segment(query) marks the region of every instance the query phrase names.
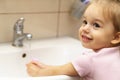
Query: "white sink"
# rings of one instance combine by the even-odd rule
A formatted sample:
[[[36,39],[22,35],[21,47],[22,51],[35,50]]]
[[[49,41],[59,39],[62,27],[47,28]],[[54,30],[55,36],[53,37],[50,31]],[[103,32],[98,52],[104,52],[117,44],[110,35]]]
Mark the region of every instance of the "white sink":
[[[68,62],[77,58],[81,53],[84,49],[81,45],[81,43],[77,40],[72,38],[66,37],[62,38],[58,38],[42,40],[35,40],[28,42],[24,42],[25,46],[21,48],[14,47],[10,44],[12,43],[1,43],[0,46],[0,80],[2,79],[3,80],[21,80],[80,80],[80,78],[78,77],[73,77],[64,75],[54,76],[36,77],[32,77],[28,76],[27,72],[26,71],[26,63],[27,63],[33,59],[36,59],[46,64],[55,65],[59,65],[64,64]]]

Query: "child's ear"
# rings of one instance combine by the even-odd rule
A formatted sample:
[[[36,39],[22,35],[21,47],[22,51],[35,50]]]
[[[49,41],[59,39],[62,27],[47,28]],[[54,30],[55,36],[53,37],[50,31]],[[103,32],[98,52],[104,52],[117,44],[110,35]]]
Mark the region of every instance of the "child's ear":
[[[114,38],[111,42],[112,44],[116,44],[120,43],[120,32],[117,32]]]

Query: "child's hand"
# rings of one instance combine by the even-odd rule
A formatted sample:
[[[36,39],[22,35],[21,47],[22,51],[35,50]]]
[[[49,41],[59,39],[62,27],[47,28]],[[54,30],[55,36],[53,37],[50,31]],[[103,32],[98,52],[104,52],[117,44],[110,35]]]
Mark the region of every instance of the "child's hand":
[[[40,69],[40,67],[31,62],[26,65],[27,67],[27,71],[30,76],[38,76],[38,72]]]
[[[34,77],[37,76],[41,76],[46,74],[45,70],[48,66],[44,64],[40,63],[37,61],[31,61],[30,63],[26,64],[27,68],[27,71],[29,75]]]

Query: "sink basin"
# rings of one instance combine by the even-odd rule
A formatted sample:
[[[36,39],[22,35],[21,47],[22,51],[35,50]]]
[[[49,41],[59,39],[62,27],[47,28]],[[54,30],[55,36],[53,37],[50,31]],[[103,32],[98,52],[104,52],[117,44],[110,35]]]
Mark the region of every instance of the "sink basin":
[[[24,42],[24,47],[18,48],[19,47],[14,47],[10,44],[12,43],[1,43],[0,46],[0,79],[5,80],[24,80],[80,80],[80,78],[78,77],[73,77],[65,75],[52,76],[36,77],[31,77],[27,74],[26,69],[26,63],[34,59],[40,60],[38,61],[42,62],[46,64],[55,65],[61,65],[71,61],[77,58],[81,53],[84,49],[81,45],[80,41],[69,37],[65,37],[63,38],[54,38],[42,40],[33,40],[28,42]]]

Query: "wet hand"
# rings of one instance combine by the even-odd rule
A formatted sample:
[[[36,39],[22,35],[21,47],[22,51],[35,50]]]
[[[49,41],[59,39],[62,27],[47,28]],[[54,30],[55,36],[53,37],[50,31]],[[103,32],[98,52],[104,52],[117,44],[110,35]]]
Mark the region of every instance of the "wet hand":
[[[27,69],[27,73],[31,76],[36,77],[34,76],[38,76],[39,73],[38,73],[40,69],[40,67],[35,64],[31,62],[27,64],[26,63]]]
[[[30,76],[37,77],[37,76],[46,76],[46,75],[52,74],[50,73],[51,71],[49,70],[53,66],[46,65],[37,61],[31,61],[31,62],[29,62],[28,64],[25,65],[27,66],[27,72]],[[49,71],[50,71],[50,72]]]

